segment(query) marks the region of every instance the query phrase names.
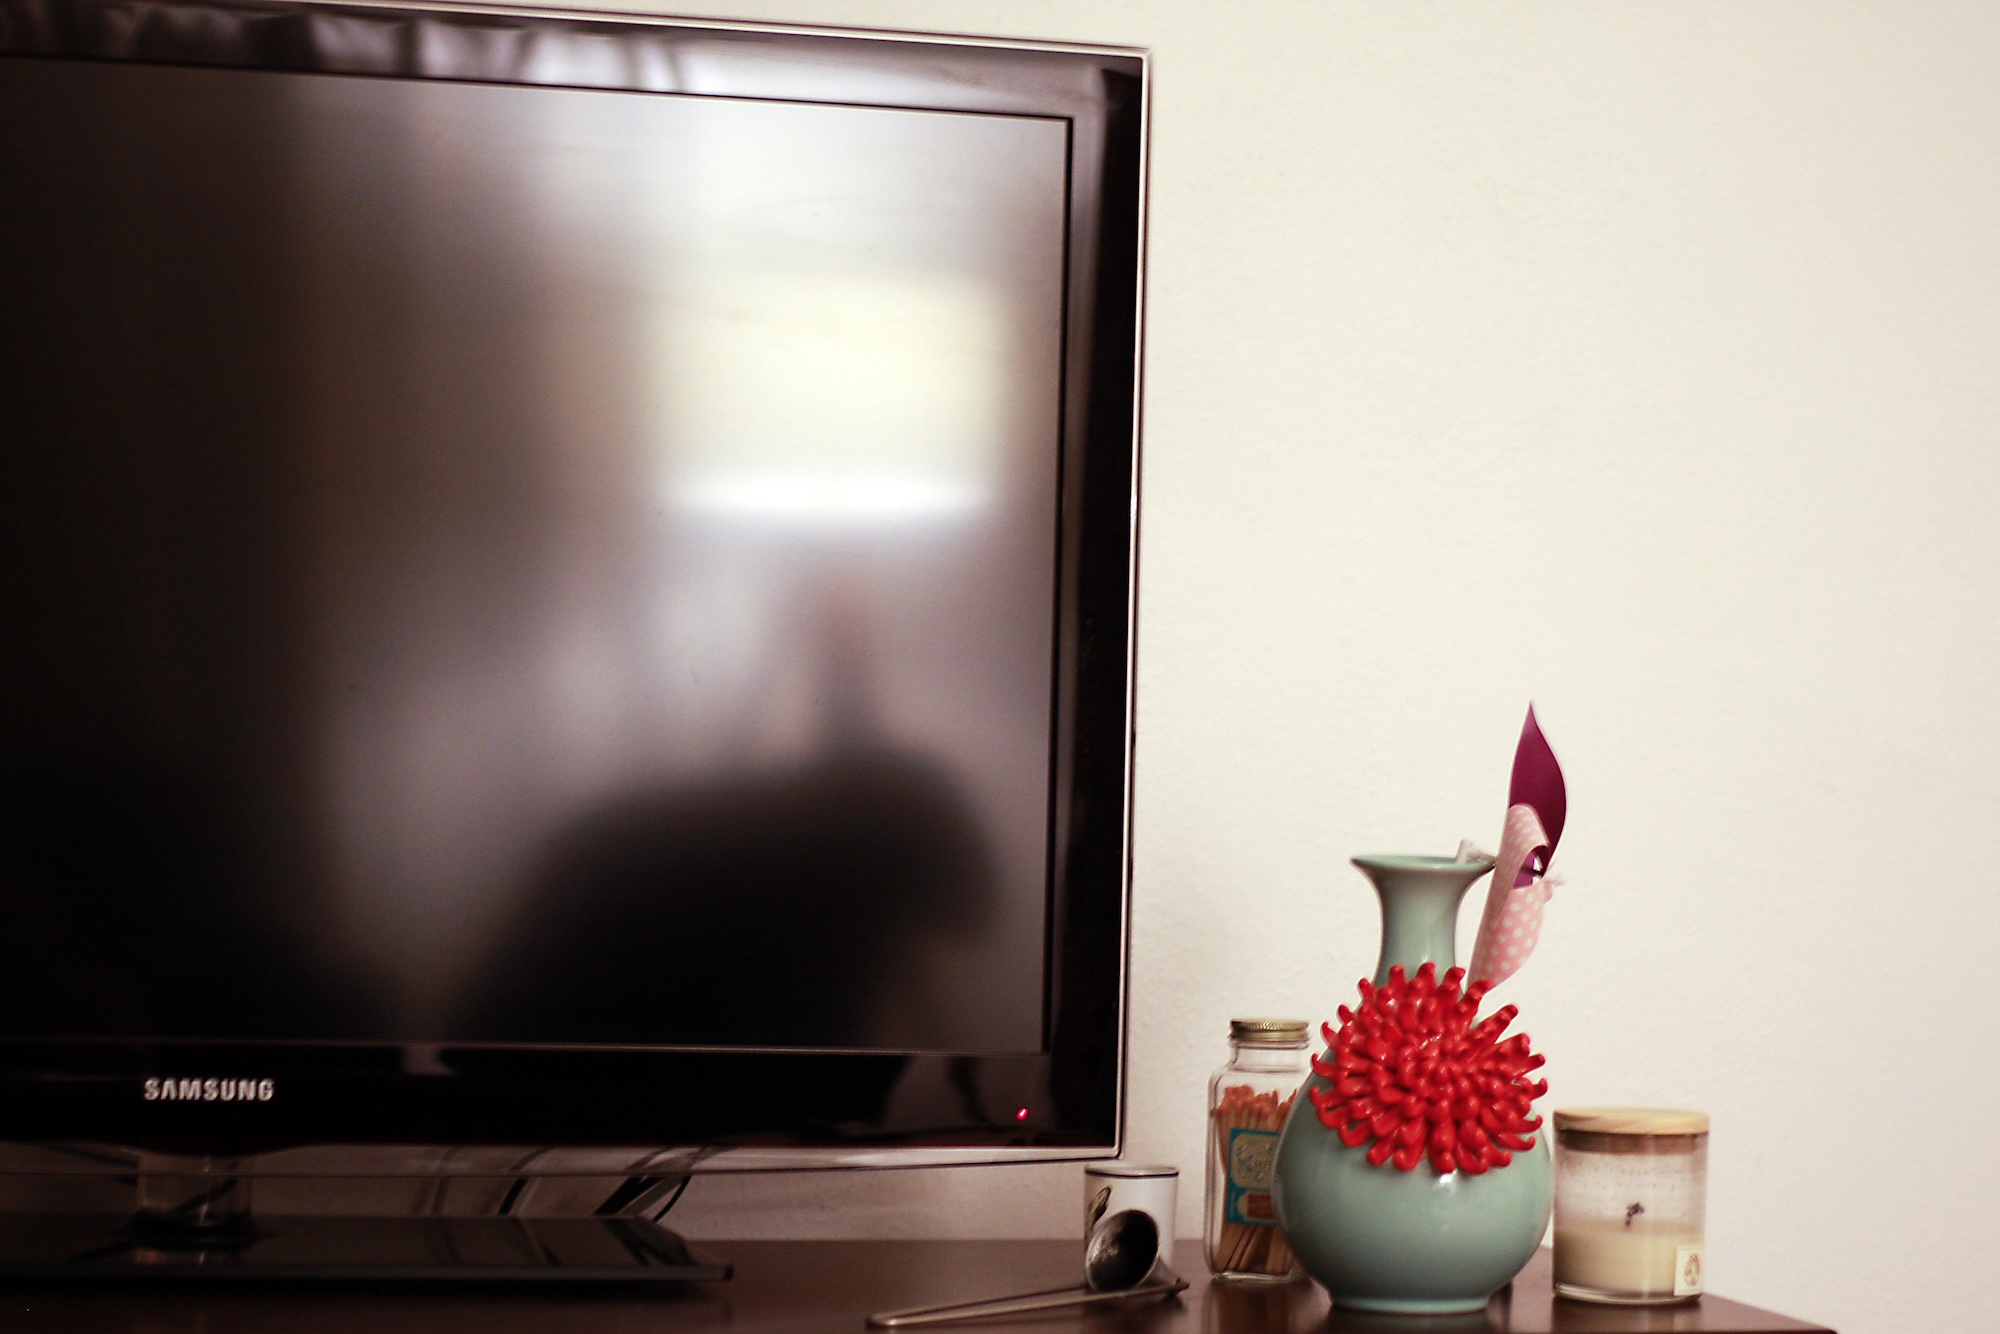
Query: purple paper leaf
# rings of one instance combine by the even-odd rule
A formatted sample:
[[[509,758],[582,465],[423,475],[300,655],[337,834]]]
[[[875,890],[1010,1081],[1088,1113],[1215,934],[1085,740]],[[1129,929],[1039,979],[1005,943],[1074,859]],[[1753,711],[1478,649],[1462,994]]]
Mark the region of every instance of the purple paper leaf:
[[[1534,850],[1522,867],[1519,883],[1525,884],[1544,872],[1562,833],[1566,811],[1566,790],[1561,769],[1539,726],[1531,703],[1517,748],[1510,784],[1509,806],[1525,804],[1534,809],[1549,839],[1545,846]]]

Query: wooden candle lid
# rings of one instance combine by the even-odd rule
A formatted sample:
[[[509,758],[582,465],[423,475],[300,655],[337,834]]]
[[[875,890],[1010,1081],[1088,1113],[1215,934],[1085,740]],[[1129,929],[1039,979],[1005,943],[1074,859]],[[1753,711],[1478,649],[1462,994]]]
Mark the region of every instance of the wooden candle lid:
[[[1659,1136],[1706,1135],[1709,1130],[1709,1116],[1704,1112],[1670,1109],[1599,1107],[1562,1108],[1553,1112],[1554,1127],[1559,1131],[1577,1131],[1592,1134]]]

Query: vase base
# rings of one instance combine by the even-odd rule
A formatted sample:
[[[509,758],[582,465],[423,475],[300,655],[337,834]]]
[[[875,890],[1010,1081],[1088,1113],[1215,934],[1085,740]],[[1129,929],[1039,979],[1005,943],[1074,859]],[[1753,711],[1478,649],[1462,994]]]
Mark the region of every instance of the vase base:
[[[1482,1312],[1486,1307],[1491,1297],[1429,1299],[1355,1296],[1332,1293],[1333,1304],[1338,1307],[1367,1312],[1408,1315],[1448,1315]]]

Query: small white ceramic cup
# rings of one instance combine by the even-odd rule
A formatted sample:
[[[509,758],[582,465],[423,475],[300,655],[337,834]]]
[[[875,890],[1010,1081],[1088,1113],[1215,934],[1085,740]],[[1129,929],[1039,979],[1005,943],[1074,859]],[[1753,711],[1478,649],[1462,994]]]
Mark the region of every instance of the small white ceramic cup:
[[[1087,1241],[1100,1219],[1128,1210],[1140,1210],[1150,1215],[1157,1227],[1162,1258],[1170,1258],[1175,1229],[1176,1198],[1179,1173],[1177,1167],[1135,1164],[1119,1161],[1086,1164],[1084,1179],[1084,1236]]]

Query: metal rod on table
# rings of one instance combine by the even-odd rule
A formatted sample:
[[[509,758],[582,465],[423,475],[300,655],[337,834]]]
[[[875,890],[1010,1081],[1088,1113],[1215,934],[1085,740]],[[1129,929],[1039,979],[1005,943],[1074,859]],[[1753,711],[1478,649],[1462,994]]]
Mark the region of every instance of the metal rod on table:
[[[954,1303],[873,1314],[866,1321],[871,1327],[900,1328],[985,1318],[1074,1306],[1095,1305],[1148,1297],[1164,1297],[1186,1290],[1188,1282],[1162,1263],[1154,1269],[1154,1278],[1135,1287],[1113,1291],[1095,1291],[1083,1285],[1052,1289],[1005,1298]]]

